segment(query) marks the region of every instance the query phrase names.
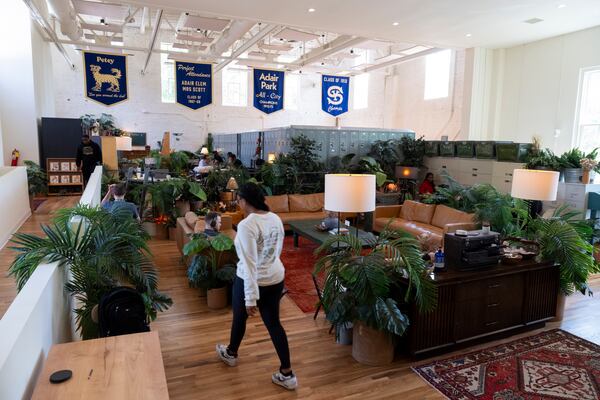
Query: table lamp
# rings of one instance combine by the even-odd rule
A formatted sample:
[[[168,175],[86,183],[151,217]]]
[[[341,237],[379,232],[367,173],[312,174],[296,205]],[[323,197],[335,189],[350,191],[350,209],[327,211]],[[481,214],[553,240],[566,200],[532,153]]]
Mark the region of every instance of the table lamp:
[[[559,172],[553,171],[522,169],[514,169],[511,192],[511,196],[520,199],[532,201],[556,201],[559,178]],[[530,211],[532,218],[535,218],[535,213],[532,213],[531,204],[530,205]]]
[[[338,234],[339,232],[339,220],[341,212],[350,212],[354,213],[371,212],[375,210],[376,196],[376,179],[375,175],[363,174],[325,174],[325,183],[324,208],[329,211],[338,212]],[[358,235],[358,226],[356,226],[357,237]]]
[[[202,150],[201,148],[200,154],[204,155],[208,155],[209,153],[208,148],[206,147],[202,147]]]
[[[131,151],[132,149],[132,138],[129,136],[120,136],[116,137],[116,147],[118,151]]]

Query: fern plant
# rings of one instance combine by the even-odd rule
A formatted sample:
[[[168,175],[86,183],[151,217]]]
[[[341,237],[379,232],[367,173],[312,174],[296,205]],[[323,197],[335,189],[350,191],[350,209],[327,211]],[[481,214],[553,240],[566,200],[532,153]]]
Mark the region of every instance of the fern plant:
[[[118,286],[132,285],[144,298],[148,315],[154,320],[158,311],[166,310],[172,303],[172,299],[158,291],[158,272],[151,261],[151,255],[147,244],[148,236],[126,209],[117,209],[113,212],[107,212],[99,208],[79,205],[77,207],[58,211],[51,224],[41,227],[46,237],[41,237],[31,234],[18,233],[13,236],[11,248],[17,251],[17,255],[10,267],[9,274],[15,277],[18,289],[22,289],[30,277],[41,263],[59,262],[62,267],[68,267],[72,275],[65,285],[65,290],[80,302],[81,306],[75,310],[78,329],[84,339],[94,338],[98,336],[98,325],[92,321],[91,314],[93,307],[98,304],[103,294]],[[72,226],[70,221],[78,217],[82,222]]]
[[[315,266],[315,274],[326,274],[321,303],[325,310],[327,318],[333,325],[341,325],[348,322],[360,321],[376,329],[400,336],[404,334],[409,325],[409,319],[403,310],[405,304],[415,302],[422,313],[435,308],[437,301],[437,292],[428,275],[421,254],[418,242],[406,232],[386,230],[371,243],[366,254],[360,241],[356,236],[350,235],[333,236],[324,242],[314,253],[322,255]]]

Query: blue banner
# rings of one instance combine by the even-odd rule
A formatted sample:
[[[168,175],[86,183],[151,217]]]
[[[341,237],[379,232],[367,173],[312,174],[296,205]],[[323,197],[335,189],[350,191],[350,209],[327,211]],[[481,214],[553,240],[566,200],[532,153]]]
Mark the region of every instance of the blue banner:
[[[127,74],[127,56],[93,52],[83,52],[84,58],[85,94],[88,98],[108,106],[115,104],[128,99]]]
[[[254,69],[254,91],[253,95],[254,101],[254,107],[263,112],[269,114],[283,109],[284,101],[284,72],[282,71],[267,70],[261,69]]]
[[[323,75],[322,78],[322,110],[333,116],[337,116],[348,111],[348,107],[349,87],[350,77]]]
[[[175,61],[175,68],[176,102],[189,108],[196,110],[212,103],[212,64],[206,64],[185,62]]]

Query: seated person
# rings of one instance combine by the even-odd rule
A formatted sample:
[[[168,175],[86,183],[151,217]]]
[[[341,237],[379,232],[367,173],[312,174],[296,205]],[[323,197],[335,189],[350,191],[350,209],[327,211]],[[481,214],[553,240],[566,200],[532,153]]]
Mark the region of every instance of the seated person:
[[[212,237],[219,235],[219,233],[221,226],[221,217],[219,213],[213,211],[209,211],[205,217],[205,225],[204,232],[207,236]]]
[[[205,167],[210,166],[210,164],[207,156],[203,154],[204,155],[201,155],[198,166],[201,167]]]
[[[109,185],[108,190],[101,203],[101,207],[105,210],[109,212],[122,208],[127,210],[131,212],[132,216],[139,221],[140,217],[136,205],[130,202],[125,201],[125,185],[122,183],[117,184]],[[113,201],[109,201],[111,196],[113,197]]]
[[[325,230],[333,230],[338,228],[339,224],[338,214],[335,212],[326,210],[326,218],[320,223],[320,227]]]
[[[193,172],[196,174],[200,174],[207,173],[213,168],[211,164],[209,163],[208,158],[206,155],[202,155],[197,166],[193,168]]]
[[[432,173],[427,173],[425,178],[422,184],[420,185],[419,190],[419,194],[423,195],[426,194],[432,194],[436,191],[434,181],[434,177]]]
[[[235,154],[231,152],[228,152],[227,159],[227,166],[230,167],[234,167],[234,165],[237,160],[237,158]]]
[[[224,161],[222,157],[217,150],[213,151],[213,158],[214,164],[218,164],[219,165],[223,163]]]

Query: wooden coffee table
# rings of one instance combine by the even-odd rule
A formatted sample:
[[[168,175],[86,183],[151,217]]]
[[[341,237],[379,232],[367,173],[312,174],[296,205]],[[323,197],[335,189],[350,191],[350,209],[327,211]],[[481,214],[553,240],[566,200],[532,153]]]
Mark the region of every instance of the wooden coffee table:
[[[294,238],[294,247],[298,247],[298,238],[301,236],[319,245],[323,244],[328,239],[333,236],[327,231],[323,232],[316,229],[316,226],[320,224],[322,220],[320,219],[312,219],[310,220],[306,220],[292,221],[287,223],[293,232]],[[376,242],[377,238],[374,234],[358,229],[358,236],[364,248]],[[351,235],[356,235],[356,227],[350,227],[349,230]],[[339,243],[340,247],[348,246],[344,243]]]

